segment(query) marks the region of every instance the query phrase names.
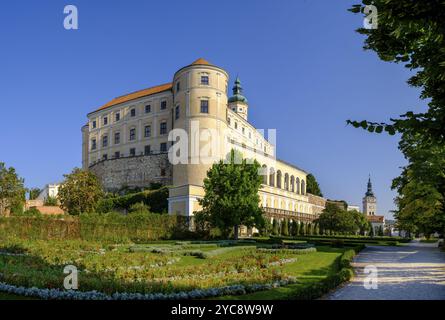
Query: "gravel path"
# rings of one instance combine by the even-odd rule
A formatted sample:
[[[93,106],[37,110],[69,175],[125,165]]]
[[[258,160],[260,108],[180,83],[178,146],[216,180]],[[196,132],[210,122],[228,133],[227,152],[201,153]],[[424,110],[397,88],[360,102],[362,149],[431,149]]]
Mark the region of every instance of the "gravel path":
[[[342,287],[324,297],[323,299],[334,300],[445,300],[445,253],[440,251],[437,247],[437,244],[425,244],[414,241],[404,246],[395,247],[377,246],[371,246],[362,251],[354,260],[353,264],[355,272],[355,276],[353,280]],[[370,265],[377,267],[378,276],[377,289],[365,289],[364,284],[364,279],[370,275],[364,273],[364,268]]]

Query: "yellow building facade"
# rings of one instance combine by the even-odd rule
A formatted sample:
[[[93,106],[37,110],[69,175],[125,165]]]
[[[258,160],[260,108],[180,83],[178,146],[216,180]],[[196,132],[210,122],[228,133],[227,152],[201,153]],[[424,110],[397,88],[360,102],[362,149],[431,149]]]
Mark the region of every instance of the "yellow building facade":
[[[82,159],[83,167],[96,173],[103,182],[105,189],[113,190],[128,186],[147,187],[152,181],[170,186],[168,213],[192,217],[195,211],[201,210],[198,200],[204,196],[203,181],[208,170],[214,162],[225,158],[229,150],[235,149],[241,152],[245,158],[255,159],[262,165],[263,185],[260,191],[261,205],[271,217],[283,218],[288,216],[291,220],[312,221],[320,211],[320,200],[316,204],[306,192],[306,171],[276,158],[274,143],[265,139],[264,134],[255,128],[248,120],[249,105],[242,92],[241,82],[237,78],[233,88],[233,95],[228,96],[229,84],[229,76],[225,70],[202,59],[198,59],[191,64],[180,69],[174,74],[172,82],[131,93],[114,99],[96,110],[88,114],[88,124],[82,127]]]

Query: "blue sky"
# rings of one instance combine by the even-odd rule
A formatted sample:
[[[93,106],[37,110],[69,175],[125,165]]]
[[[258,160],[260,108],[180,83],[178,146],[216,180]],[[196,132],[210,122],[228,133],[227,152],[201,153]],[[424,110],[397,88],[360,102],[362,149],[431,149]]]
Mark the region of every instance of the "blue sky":
[[[43,1],[18,1],[3,3],[0,12],[0,161],[16,168],[28,187],[39,186],[59,180],[75,166],[81,166],[81,127],[86,121],[86,114],[116,96],[169,81],[175,71],[201,57],[227,70],[233,79],[238,73],[250,104],[250,121],[258,128],[277,128],[277,156],[312,172],[317,178],[326,197],[334,199],[343,199],[352,204],[360,204],[365,191],[367,179],[370,172],[378,202],[378,213],[389,216],[388,211],[393,209],[394,192],[390,190],[391,180],[398,175],[405,161],[397,148],[398,137],[372,134],[344,125],[346,119],[383,121],[409,110],[423,110],[425,103],[418,99],[418,91],[405,84],[410,73],[401,66],[380,61],[374,52],[365,52],[362,48],[364,38],[353,31],[362,25],[362,18],[347,11],[353,1],[319,1],[299,0],[261,1],[255,0],[231,1],[98,1]],[[79,30],[66,31],[63,27],[63,7],[69,4],[77,5],[79,12]]]

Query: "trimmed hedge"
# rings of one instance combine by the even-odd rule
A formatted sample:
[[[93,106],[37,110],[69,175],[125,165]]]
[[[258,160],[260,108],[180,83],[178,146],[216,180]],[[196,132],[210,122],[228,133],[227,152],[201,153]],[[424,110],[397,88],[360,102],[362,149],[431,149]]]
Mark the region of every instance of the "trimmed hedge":
[[[354,274],[351,264],[352,260],[356,254],[364,248],[364,245],[362,245],[349,250],[345,251],[336,261],[340,270],[335,274],[331,275],[317,283],[313,283],[307,286],[290,294],[287,298],[289,299],[302,300],[311,300],[319,298],[340,285],[345,282],[350,280]]]
[[[76,239],[113,242],[142,242],[165,239],[176,238],[180,238],[188,235],[185,217],[175,215],[145,214],[134,213],[125,216],[117,213],[109,214],[83,214],[79,216],[66,216],[62,218],[57,218],[45,216],[39,217],[4,217],[0,218],[0,235],[14,236],[23,239],[57,240]]]

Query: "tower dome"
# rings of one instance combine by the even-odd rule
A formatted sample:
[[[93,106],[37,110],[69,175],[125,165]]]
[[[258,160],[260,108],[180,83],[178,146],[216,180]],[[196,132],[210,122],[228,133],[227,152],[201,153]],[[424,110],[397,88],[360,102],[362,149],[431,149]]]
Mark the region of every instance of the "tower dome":
[[[239,102],[247,104],[248,103],[247,98],[243,96],[242,92],[243,90],[239,77],[237,77],[235,81],[234,87],[232,88],[233,92],[233,96],[231,96],[228,100],[229,103]]]

